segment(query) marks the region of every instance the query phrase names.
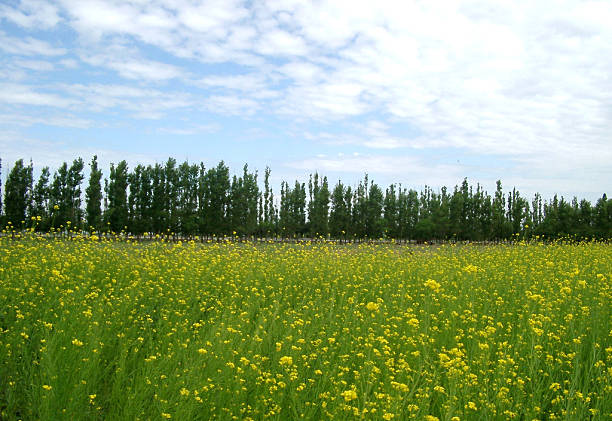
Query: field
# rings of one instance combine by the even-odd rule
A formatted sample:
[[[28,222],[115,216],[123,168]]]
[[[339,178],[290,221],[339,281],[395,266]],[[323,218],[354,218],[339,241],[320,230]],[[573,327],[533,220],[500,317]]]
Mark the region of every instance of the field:
[[[139,244],[118,241],[25,239],[18,241],[3,238],[0,247],[0,419],[137,420],[279,419],[490,420],[612,419],[612,246],[598,243],[565,244],[451,245],[435,248],[386,245],[268,244],[213,243]]]

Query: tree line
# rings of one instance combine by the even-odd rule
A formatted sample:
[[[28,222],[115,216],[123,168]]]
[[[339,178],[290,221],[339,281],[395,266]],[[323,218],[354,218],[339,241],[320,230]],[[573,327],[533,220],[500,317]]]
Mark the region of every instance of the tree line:
[[[204,164],[178,163],[174,158],[152,165],[138,165],[131,169],[125,160],[111,166],[105,178],[95,155],[89,163],[89,178],[83,191],[85,163],[82,158],[63,163],[52,175],[49,168],[44,166],[35,182],[32,162],[16,161],[8,175],[0,201],[1,226],[9,225],[15,229],[30,228],[40,231],[75,229],[91,232],[178,234],[185,236],[223,236],[228,235],[270,237],[328,237],[340,239],[367,238],[387,238],[422,241],[434,240],[482,241],[540,237],[555,238],[569,235],[578,238],[608,239],[612,237],[612,201],[605,194],[593,204],[585,199],[555,197],[545,200],[537,193],[530,201],[515,189],[505,194],[500,180],[491,196],[480,184],[470,185],[466,179],[451,190],[444,187],[437,191],[426,185],[420,192],[395,183],[383,189],[366,175],[356,186],[344,185],[341,180],[331,187],[326,176],[311,174],[307,183],[282,181],[277,198],[270,184],[270,168],[265,168],[262,187],[258,181],[258,173],[245,165],[241,174],[232,176],[227,165],[222,160],[216,167],[206,168]]]

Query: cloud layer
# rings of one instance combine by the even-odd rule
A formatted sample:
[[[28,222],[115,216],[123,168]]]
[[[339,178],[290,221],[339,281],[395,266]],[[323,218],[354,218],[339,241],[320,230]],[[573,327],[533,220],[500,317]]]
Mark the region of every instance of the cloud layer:
[[[248,126],[249,130],[268,127],[273,120],[288,136],[336,158],[323,160],[307,152],[286,161],[289,167],[342,171],[365,170],[411,177],[403,162],[410,162],[413,168],[435,166],[461,177],[468,167],[448,169],[449,163],[435,157],[451,150],[480,162],[491,178],[510,178],[543,191],[563,188],[561,180],[574,180],[571,188],[609,190],[612,132],[612,4],[607,1],[495,1],[429,2],[365,1],[188,1],[62,1],[24,0],[17,4],[0,6],[2,62],[0,100],[5,114],[17,106],[27,116],[14,122],[21,126],[50,109],[69,112],[87,122],[93,113],[100,121],[117,112],[134,120],[156,120],[164,133],[186,133],[217,118],[232,126]],[[497,175],[489,161],[502,157],[510,165]],[[171,128],[167,117],[182,113],[188,118]],[[58,75],[72,71],[69,81]],[[360,158],[345,158],[358,151]]]

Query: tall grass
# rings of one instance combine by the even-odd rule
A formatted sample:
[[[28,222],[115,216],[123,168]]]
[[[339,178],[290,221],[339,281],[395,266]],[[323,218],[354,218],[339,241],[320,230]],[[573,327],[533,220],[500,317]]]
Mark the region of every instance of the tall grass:
[[[82,239],[64,241],[0,239],[0,419],[200,420],[217,419],[399,419],[456,420],[608,419],[612,418],[612,246],[594,243],[567,245],[444,246],[436,249],[397,247],[390,245],[337,246],[322,244],[288,245],[131,243]]]

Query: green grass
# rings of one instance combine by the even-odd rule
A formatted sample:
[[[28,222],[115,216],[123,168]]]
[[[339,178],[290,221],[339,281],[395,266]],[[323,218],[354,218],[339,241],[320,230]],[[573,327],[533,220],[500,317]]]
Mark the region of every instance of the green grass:
[[[290,245],[125,243],[121,242],[21,240],[0,239],[0,419],[200,420],[217,419],[427,419],[452,420],[612,419],[612,246],[604,244],[549,245],[449,246],[416,249],[384,245],[340,246],[321,244]]]

